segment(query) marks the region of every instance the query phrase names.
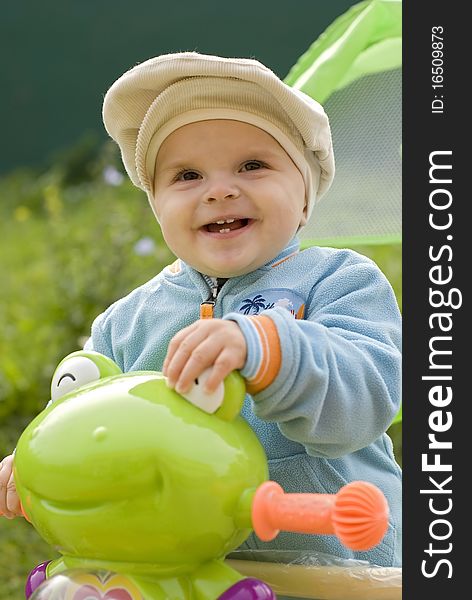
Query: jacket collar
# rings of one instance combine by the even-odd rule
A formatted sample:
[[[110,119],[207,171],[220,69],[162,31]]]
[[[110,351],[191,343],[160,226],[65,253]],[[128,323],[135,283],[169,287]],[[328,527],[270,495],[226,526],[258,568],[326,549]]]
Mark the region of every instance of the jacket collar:
[[[297,237],[294,237],[284,249],[275,257],[254,271],[235,277],[229,279],[229,281],[235,284],[245,280],[245,284],[248,285],[270,269],[276,267],[292,256],[298,253],[300,248],[300,243]],[[187,272],[190,278],[200,291],[202,297],[206,298],[208,295],[208,291],[214,284],[212,277],[199,272],[183,261],[181,261],[182,270]]]
[[[288,258],[293,255],[298,253],[300,249],[300,243],[297,237],[294,237],[291,241],[282,252],[273,259],[266,264],[265,267],[274,267],[283,262]]]

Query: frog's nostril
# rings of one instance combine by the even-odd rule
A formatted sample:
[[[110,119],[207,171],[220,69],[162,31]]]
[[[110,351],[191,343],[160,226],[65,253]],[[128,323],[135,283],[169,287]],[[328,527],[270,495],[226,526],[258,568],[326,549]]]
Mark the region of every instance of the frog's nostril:
[[[161,498],[164,485],[164,481],[162,473],[160,471],[156,471],[155,474],[154,484],[155,484],[156,500],[157,502]]]
[[[31,435],[31,439],[34,439],[41,431],[41,426],[36,426],[38,427],[35,427]]]
[[[93,435],[94,440],[98,442],[102,441],[106,439],[108,435],[108,430],[107,428],[103,426],[99,426],[94,430],[92,435]]]

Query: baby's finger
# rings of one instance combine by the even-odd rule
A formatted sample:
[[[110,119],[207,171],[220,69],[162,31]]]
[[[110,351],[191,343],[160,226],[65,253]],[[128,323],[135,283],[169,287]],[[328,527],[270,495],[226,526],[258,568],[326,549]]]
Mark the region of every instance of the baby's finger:
[[[11,473],[11,464],[12,460],[9,459],[12,457],[6,457],[0,464],[0,514],[4,514],[6,517],[9,512],[7,506],[6,498],[7,494],[7,488]]]
[[[8,469],[11,471],[13,460],[13,454],[6,456],[0,463],[0,474],[3,469]]]
[[[167,377],[167,373],[169,366],[184,340],[185,340],[192,334],[199,330],[198,326],[199,322],[198,321],[180,331],[173,337],[168,346],[166,356],[164,360],[162,371]]]
[[[19,498],[17,494],[16,487],[14,481],[13,472],[10,477],[9,481],[7,485],[7,490],[6,499],[7,511],[13,516],[21,515],[21,507]]]
[[[165,374],[168,380],[168,385],[173,388],[181,377],[182,371],[193,353],[203,343],[207,337],[207,331],[203,328],[196,328],[193,332],[189,333],[186,337],[182,339],[169,360],[166,366]]]
[[[229,373],[238,368],[242,368],[240,357],[237,356],[233,349],[226,348],[218,355],[214,363],[209,376],[204,387],[204,391],[209,394],[213,393]]]
[[[221,345],[216,342],[214,337],[206,339],[196,347],[186,361],[182,368],[175,386],[176,391],[180,393],[185,393],[189,391],[193,383],[202,373],[205,369],[213,365],[221,349]]]

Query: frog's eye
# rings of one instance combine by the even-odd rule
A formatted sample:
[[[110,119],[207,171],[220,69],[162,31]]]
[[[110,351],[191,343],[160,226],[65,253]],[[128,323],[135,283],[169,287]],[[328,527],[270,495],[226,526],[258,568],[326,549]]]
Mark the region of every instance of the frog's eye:
[[[181,394],[185,399],[206,412],[212,414],[223,404],[224,396],[224,385],[222,382],[212,394],[205,393],[203,389],[212,369],[207,369],[196,379],[193,386],[190,391],[184,394]]]
[[[95,362],[86,356],[77,356],[64,360],[58,367],[53,376],[51,384],[51,400],[54,401],[75,389],[80,387],[84,384],[99,380],[101,376],[99,368]]]

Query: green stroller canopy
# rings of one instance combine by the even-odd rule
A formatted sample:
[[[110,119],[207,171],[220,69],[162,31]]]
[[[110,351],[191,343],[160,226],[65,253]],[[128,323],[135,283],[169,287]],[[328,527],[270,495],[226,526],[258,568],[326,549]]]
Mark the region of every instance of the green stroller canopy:
[[[402,5],[400,0],[368,0],[355,5],[333,22],[298,60],[284,80],[287,84],[303,91],[322,103],[330,119],[336,167],[335,179],[331,188],[314,211],[309,223],[300,231],[303,247],[315,244],[341,246],[372,243],[392,243],[401,241],[401,30]]]

